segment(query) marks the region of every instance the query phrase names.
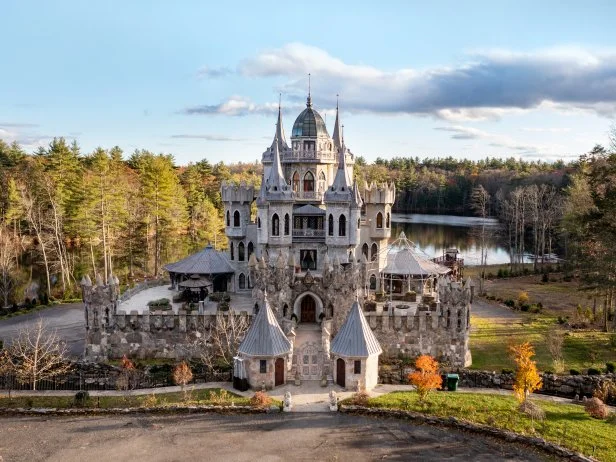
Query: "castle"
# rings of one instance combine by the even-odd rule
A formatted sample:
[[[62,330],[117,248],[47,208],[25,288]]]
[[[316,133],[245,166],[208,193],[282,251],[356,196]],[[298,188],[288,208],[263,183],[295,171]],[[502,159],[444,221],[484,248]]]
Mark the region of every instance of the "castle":
[[[395,199],[395,185],[385,183],[360,186],[353,179],[355,156],[346,146],[338,109],[331,138],[321,116],[314,108],[309,94],[306,107],[295,120],[289,145],[286,140],[280,107],[273,141],[263,154],[263,179],[258,192],[253,186],[222,183],[221,192],[229,246],[225,256],[209,247],[191,260],[191,268],[212,267],[213,263],[197,264],[193,260],[217,258],[217,266],[224,266],[212,281],[213,289],[252,296],[253,309],[224,315],[255,317],[236,358],[236,374],[248,379],[251,385],[272,387],[290,381],[312,380],[333,381],[348,388],[360,385],[369,388],[377,383],[378,354],[413,357],[419,354],[430,354],[453,366],[470,366],[469,336],[472,289],[470,282],[458,282],[445,274],[448,270],[422,259],[409,248],[392,251],[388,244],[391,234],[391,208]],[[116,289],[85,283],[84,298],[88,315],[88,350],[91,356],[117,356],[125,353],[178,358],[178,348],[194,337],[194,333],[211,325],[221,313],[187,312],[155,313],[121,313],[112,299]],[[174,289],[190,275],[180,263],[167,266]],[[196,274],[211,276],[214,270],[195,270]],[[256,215],[251,209],[256,201]],[[142,345],[149,345],[145,354]]]

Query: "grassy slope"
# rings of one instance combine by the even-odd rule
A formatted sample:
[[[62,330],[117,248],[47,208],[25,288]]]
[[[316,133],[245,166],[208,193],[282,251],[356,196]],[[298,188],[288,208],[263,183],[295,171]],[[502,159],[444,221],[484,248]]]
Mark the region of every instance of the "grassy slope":
[[[184,402],[182,393],[168,393],[152,395],[127,396],[116,396],[90,397],[88,401],[84,407],[98,407],[102,408],[135,407],[158,405],[191,404],[217,404],[230,405],[231,401],[236,405],[248,405],[251,400],[226,391],[227,400],[220,400],[221,389],[202,389],[188,392],[188,400]],[[39,396],[8,398],[8,392],[3,395],[0,395],[0,407],[13,408],[67,408],[76,407],[74,397],[70,396],[66,397]],[[156,396],[156,402],[153,401],[152,396]],[[190,385],[186,388],[190,391]]]
[[[489,425],[523,434],[542,437],[550,441],[589,455],[593,455],[603,461],[616,461],[616,423],[590,418],[579,405],[554,403],[540,400],[535,401],[546,413],[545,421],[533,421],[525,415],[517,411],[517,402],[513,397],[497,395],[481,394],[436,392],[430,395],[428,405],[421,405],[415,392],[394,392],[369,400],[369,406],[402,409],[444,417],[452,416],[472,422]]]

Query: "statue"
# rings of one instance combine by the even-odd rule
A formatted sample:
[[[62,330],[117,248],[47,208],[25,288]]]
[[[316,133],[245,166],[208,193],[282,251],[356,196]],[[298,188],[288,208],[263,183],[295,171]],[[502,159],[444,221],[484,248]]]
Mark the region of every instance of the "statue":
[[[290,412],[292,408],[292,398],[291,394],[288,390],[284,395],[283,406],[283,411],[286,412]]]
[[[329,407],[330,411],[332,411],[336,412],[338,409],[338,403],[337,394],[335,390],[330,390],[329,395]]]

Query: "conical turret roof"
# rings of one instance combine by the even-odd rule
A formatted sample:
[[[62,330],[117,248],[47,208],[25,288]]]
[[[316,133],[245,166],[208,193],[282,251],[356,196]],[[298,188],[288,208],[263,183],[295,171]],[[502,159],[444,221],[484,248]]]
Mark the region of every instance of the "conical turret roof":
[[[331,343],[330,352],[335,355],[349,357],[368,357],[374,355],[382,354],[382,349],[363,314],[358,301],[355,301],[352,306],[343,325]]]
[[[291,343],[284,334],[277,321],[275,316],[266,300],[263,307],[257,314],[244,339],[239,347],[238,352],[248,356],[257,356],[272,357],[288,354],[291,350]]]
[[[284,130],[282,122],[281,110],[281,106],[279,103],[278,119],[277,119],[275,136],[271,146],[271,150],[274,151],[274,144],[277,144],[279,151],[283,151],[289,148],[287,143]]]

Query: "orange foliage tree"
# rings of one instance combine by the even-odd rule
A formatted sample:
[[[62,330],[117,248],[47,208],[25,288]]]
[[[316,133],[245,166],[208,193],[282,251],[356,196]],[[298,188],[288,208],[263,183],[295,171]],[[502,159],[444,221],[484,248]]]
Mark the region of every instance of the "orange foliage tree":
[[[184,400],[186,400],[187,394],[185,388],[186,384],[187,384],[193,379],[193,375],[190,366],[184,361],[183,361],[175,367],[173,371],[173,379],[176,384],[181,386],[182,391],[184,396]]]
[[[442,379],[438,372],[439,363],[434,358],[429,355],[420,355],[415,362],[416,371],[408,375],[408,379],[416,388],[419,395],[420,401],[424,401],[431,390],[440,388],[442,384]]]
[[[524,402],[532,392],[541,388],[542,381],[537,370],[536,363],[532,358],[535,355],[534,348],[528,341],[524,343],[510,346],[510,350],[511,356],[516,365],[515,381],[513,387],[514,393],[519,402]]]

